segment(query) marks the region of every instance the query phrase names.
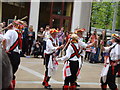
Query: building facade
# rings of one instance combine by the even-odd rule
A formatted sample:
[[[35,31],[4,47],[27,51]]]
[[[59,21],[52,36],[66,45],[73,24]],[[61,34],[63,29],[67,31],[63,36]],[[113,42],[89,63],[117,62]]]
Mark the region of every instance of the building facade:
[[[64,27],[66,31],[74,31],[74,29],[78,27],[87,29],[88,32],[90,25],[91,10],[92,4],[91,2],[79,2],[76,0],[73,1],[75,2],[36,2],[33,0],[30,1],[32,2],[0,2],[0,21],[4,21],[7,22],[9,18],[10,19],[13,19],[16,14],[17,18],[21,18],[25,16],[28,16],[28,19],[25,20],[28,22],[28,25],[33,25],[34,30],[36,34],[36,38],[37,36],[37,31],[38,31],[40,27],[45,27],[46,25],[50,25],[51,28],[59,28]]]

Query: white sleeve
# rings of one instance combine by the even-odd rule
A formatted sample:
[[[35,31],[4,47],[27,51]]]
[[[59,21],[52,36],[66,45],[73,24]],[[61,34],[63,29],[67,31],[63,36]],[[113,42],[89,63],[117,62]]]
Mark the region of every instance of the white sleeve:
[[[103,47],[105,48],[104,52],[109,52],[110,48],[111,47]]]
[[[117,46],[113,49],[115,50],[112,50],[111,54],[110,52],[111,58],[111,60],[119,60],[120,58],[120,49],[117,48],[120,48],[120,45],[115,45]]]
[[[10,30],[9,30],[4,34],[3,39],[10,39],[11,35],[12,34]]]
[[[86,46],[88,45],[84,42],[80,40],[79,40],[78,44],[80,44],[78,45],[84,48],[88,47]]]
[[[105,51],[104,49],[104,52],[109,52],[109,50],[116,44],[112,44],[112,45],[108,47],[104,47]]]
[[[43,31],[43,35],[45,32],[46,31]]]
[[[4,35],[0,34],[0,43],[3,39],[3,36]]]
[[[59,43],[59,39],[57,37],[57,45],[60,46]]]
[[[49,49],[50,51],[54,51],[59,47],[54,47],[51,40],[48,39],[46,45]]]
[[[119,44],[116,48],[117,59],[116,57],[117,60],[120,59],[120,49],[117,48],[120,48],[120,46]]]
[[[66,51],[66,55],[61,58],[61,60],[65,60],[64,61],[69,59],[71,55],[72,51],[73,48],[72,48],[70,44],[69,45]]]

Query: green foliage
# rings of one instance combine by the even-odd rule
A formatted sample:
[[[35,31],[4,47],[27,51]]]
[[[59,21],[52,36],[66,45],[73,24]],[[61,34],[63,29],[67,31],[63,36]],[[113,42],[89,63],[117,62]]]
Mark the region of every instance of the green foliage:
[[[92,5],[92,10],[91,23],[92,27],[94,27],[104,29],[112,29],[112,24],[114,11],[115,3],[107,2],[93,2]]]
[[[118,4],[118,9],[117,16],[116,29],[120,29],[120,1]]]

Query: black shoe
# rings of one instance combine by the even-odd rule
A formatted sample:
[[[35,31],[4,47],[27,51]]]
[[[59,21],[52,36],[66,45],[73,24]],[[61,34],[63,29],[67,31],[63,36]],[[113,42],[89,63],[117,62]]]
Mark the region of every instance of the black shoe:
[[[88,62],[94,64],[96,62],[94,61],[90,61]]]
[[[45,82],[42,82],[42,85],[45,86]]]
[[[120,75],[116,75],[116,77],[120,78]]]
[[[45,82],[42,82],[42,86],[43,84],[44,88],[49,89],[51,89],[51,85],[45,86]]]
[[[45,82],[42,82],[42,85],[45,86]],[[51,88],[51,85],[47,85],[50,86]]]
[[[76,83],[75,82],[76,87],[80,87],[80,85],[79,85]]]
[[[34,55],[34,58],[38,58],[38,55]]]
[[[46,89],[52,90],[51,85],[49,85],[47,86],[43,87]]]

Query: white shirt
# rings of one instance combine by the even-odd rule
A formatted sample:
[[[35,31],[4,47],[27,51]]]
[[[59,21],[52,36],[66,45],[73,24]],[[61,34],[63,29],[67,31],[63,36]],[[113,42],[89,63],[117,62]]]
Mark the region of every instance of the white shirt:
[[[83,48],[86,48],[87,46],[88,45],[84,42],[80,40],[82,39],[79,39],[78,42],[79,46]]]
[[[81,38],[79,38],[78,43],[78,44],[80,48],[80,53],[82,49],[87,47],[87,44],[84,42],[83,42]],[[85,52],[82,52],[81,55],[84,56],[85,54]]]
[[[54,52],[55,52],[58,47],[57,45],[57,47],[53,46],[53,43],[54,42],[56,44],[58,41],[58,46],[59,44],[59,43],[58,39],[56,38],[55,40],[54,38],[50,37],[53,39],[53,42],[50,40],[49,38],[46,42],[46,48],[45,52],[46,54],[50,54]],[[57,42],[56,41],[56,40],[57,39]]]
[[[61,58],[61,60],[65,60],[63,61],[70,59],[68,60],[75,61],[79,60],[79,59],[76,55],[72,58],[69,57],[74,53],[75,53],[75,52],[72,46],[71,45],[70,43],[66,51],[66,55]],[[75,45],[77,49],[79,49],[78,44],[79,43],[74,43],[74,45]]]
[[[3,39],[3,34],[0,33],[0,43]]]
[[[112,61],[120,59],[120,45],[118,44],[111,50],[110,55]],[[117,43],[113,43],[110,47],[105,47],[105,52],[109,52],[110,48],[111,48]]]
[[[3,25],[4,27],[3,23],[0,23],[0,30],[2,30]]]
[[[10,30],[9,30],[4,34],[3,39],[6,39],[6,50],[8,51],[10,48],[18,38],[18,34],[15,30],[15,28]],[[18,46],[12,51],[16,52],[20,53],[19,52]]]

